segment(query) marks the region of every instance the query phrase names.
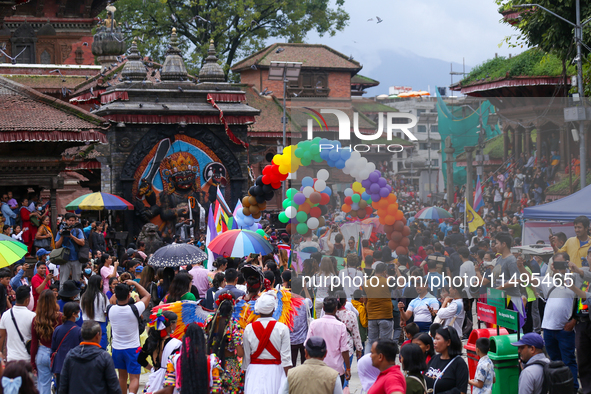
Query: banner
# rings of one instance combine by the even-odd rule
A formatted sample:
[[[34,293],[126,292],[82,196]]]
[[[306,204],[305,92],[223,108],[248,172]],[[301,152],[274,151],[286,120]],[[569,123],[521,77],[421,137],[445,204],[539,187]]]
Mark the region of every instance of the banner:
[[[479,302],[477,304],[477,312],[478,320],[486,323],[493,324],[497,324],[497,320],[496,307],[492,306]]]

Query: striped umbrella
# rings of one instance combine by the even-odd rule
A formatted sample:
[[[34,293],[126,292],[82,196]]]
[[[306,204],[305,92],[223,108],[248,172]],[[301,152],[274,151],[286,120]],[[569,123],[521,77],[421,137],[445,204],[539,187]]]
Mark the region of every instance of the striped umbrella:
[[[71,202],[66,206],[66,210],[70,211],[81,210],[102,210],[106,209],[111,210],[133,210],[134,206],[122,198],[108,193],[98,192],[96,193],[87,194],[77,198]]]
[[[0,268],[6,267],[22,259],[28,251],[27,245],[5,235],[0,234]]]
[[[247,230],[230,230],[220,234],[213,240],[209,243],[208,248],[210,251],[218,255],[226,257],[243,257],[253,253],[266,255],[273,252],[273,247],[260,235],[255,232]]]
[[[425,207],[415,214],[415,219],[433,219],[437,220],[441,219],[450,218],[453,216],[449,212],[442,208],[436,207]]]

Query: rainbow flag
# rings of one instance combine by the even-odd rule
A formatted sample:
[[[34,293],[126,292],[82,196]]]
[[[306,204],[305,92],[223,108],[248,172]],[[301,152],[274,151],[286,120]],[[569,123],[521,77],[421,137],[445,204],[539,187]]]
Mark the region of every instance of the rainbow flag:
[[[474,209],[477,213],[484,205],[484,203],[482,193],[482,189],[480,181],[480,177],[478,175],[477,180],[477,181],[474,199]]]

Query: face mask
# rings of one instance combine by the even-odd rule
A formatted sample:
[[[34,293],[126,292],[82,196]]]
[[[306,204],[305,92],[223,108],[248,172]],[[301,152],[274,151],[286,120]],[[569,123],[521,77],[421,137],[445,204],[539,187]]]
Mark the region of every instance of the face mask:
[[[38,209],[38,211],[42,211],[43,209],[44,208],[40,207],[36,209]]]
[[[84,270],[85,274],[90,275],[92,271],[90,268],[87,268]]]
[[[48,255],[50,254],[46,255],[46,261],[48,261],[49,263],[50,259],[50,255]]]
[[[80,320],[81,316],[80,313],[78,316],[77,314],[76,322]]]

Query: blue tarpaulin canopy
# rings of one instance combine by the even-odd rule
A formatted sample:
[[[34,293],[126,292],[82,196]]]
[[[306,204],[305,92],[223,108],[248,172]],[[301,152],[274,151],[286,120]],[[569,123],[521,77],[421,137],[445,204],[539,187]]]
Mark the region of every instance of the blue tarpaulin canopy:
[[[571,221],[581,215],[591,218],[591,207],[588,202],[591,201],[591,185],[573,194],[553,202],[524,209],[524,219],[531,219],[548,220]]]

